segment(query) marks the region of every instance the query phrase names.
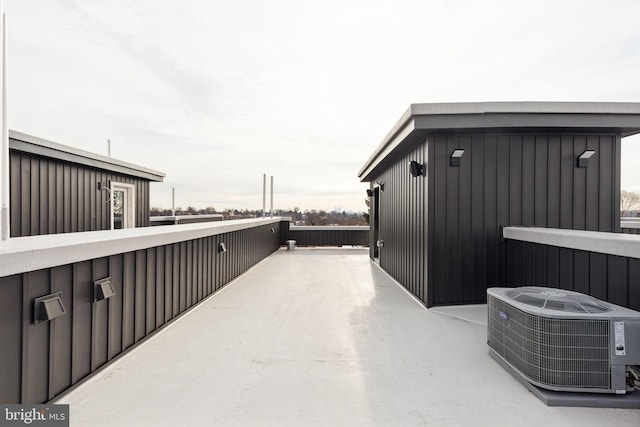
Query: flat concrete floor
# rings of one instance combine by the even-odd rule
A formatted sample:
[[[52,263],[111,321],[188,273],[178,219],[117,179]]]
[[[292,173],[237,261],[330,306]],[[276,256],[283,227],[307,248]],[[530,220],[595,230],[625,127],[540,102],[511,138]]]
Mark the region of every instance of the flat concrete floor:
[[[446,426],[640,426],[640,410],[547,407],[488,356],[482,306],[427,310],[369,260],[367,249],[298,249],[276,253],[152,338],[55,403],[70,403],[71,426],[411,426],[415,425]]]

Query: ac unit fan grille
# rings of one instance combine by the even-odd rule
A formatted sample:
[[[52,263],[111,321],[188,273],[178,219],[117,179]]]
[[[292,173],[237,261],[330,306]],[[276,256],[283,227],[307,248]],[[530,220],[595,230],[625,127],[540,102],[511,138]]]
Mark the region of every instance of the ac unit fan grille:
[[[530,314],[516,308],[493,296],[488,295],[488,343],[490,347],[524,375],[534,382],[553,387],[589,388],[610,389],[609,321],[598,319],[565,319],[547,318]]]

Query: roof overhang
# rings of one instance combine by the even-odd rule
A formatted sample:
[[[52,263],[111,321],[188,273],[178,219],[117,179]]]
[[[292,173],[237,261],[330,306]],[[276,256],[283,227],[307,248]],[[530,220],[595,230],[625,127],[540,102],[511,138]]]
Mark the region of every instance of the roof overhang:
[[[9,149],[15,150],[77,164],[93,167],[99,169],[120,173],[126,175],[133,176],[157,182],[162,182],[165,176],[164,173],[133,164],[111,158],[71,147],[15,131],[9,130]]]
[[[411,148],[428,134],[456,132],[490,132],[494,133],[531,132],[613,133],[624,137],[640,133],[640,103],[582,102],[480,102],[476,103],[448,103],[412,104],[365,163],[358,175],[362,182],[371,181],[374,173],[394,154]]]

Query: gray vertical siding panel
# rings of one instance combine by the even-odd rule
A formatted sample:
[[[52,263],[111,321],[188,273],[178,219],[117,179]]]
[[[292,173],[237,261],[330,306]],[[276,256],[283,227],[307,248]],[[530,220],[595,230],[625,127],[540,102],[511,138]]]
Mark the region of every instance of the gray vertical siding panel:
[[[134,287],[135,291],[134,304],[134,337],[136,343],[145,336],[147,330],[146,327],[146,305],[147,301],[146,294],[147,287],[146,278],[146,250],[140,250],[136,251],[135,260],[135,278]]]
[[[195,292],[194,293],[195,284],[193,272],[193,241],[187,241],[186,244],[186,257],[184,267],[186,271],[186,295],[185,310],[193,304]]]
[[[21,178],[20,193],[21,197],[20,202],[20,206],[22,219],[21,224],[21,235],[31,235],[31,208],[30,204],[31,200],[30,194],[31,190],[31,163],[29,157],[25,156],[21,156],[21,163],[20,161],[22,171]]]
[[[79,193],[78,180],[78,167],[73,167],[70,171],[70,188],[69,192],[70,198],[70,227],[66,229],[71,232],[78,232],[78,197]]]
[[[165,256],[163,261],[164,267],[165,293],[165,300],[164,319],[165,323],[170,321],[173,317],[174,295],[173,252],[173,245],[168,245],[164,247]]]
[[[92,371],[103,365],[108,359],[109,312],[109,300],[102,300],[93,304],[93,289],[95,281],[109,276],[109,258],[102,258],[93,260],[92,269],[92,281],[87,285],[90,289],[93,313],[92,340]]]
[[[23,275],[14,275],[2,279],[0,283],[0,311],[1,315],[0,328],[0,334],[3,338],[3,347],[0,353],[0,388],[0,402],[21,402],[21,394],[22,351],[23,317]]]
[[[498,166],[497,161],[497,135],[487,135],[485,138],[485,152],[484,163],[485,167],[484,174],[484,185],[486,189],[484,197],[485,225],[484,233],[485,237],[485,248],[487,256],[487,263],[486,280],[487,286],[496,286],[498,283],[498,274],[496,270],[498,259],[498,245],[497,240],[489,237],[495,235],[498,228],[497,217],[497,170]]]
[[[598,230],[603,231],[616,232],[614,223],[617,222],[620,216],[619,210],[614,209],[614,203],[615,183],[609,177],[614,176],[615,166],[615,156],[614,135],[601,135],[599,141],[598,153],[599,173],[598,179],[601,184],[599,187],[598,222]]]
[[[548,136],[547,165],[546,179],[547,193],[546,203],[547,207],[547,218],[546,227],[558,228],[562,225],[560,215],[561,210],[560,206],[561,202],[561,175],[562,171],[561,166],[561,138],[557,135],[552,135]]]
[[[573,251],[573,275],[574,279],[573,286],[574,291],[586,294],[590,294],[590,282],[589,259],[589,253],[584,251]]]
[[[146,331],[145,335],[147,335],[156,329],[156,280],[155,273],[156,271],[155,248],[150,248],[145,251],[146,255],[145,266],[146,266],[145,297],[146,304],[145,311],[146,314],[145,319],[145,325]]]
[[[601,300],[608,300],[607,283],[607,257],[605,254],[595,253],[589,253],[588,267],[589,273],[589,294]]]
[[[56,189],[57,191],[56,166],[54,163],[49,162],[48,167],[48,211],[46,214],[48,217],[48,233],[55,233],[57,221],[56,200],[57,196]]]
[[[606,280],[607,285],[607,300],[615,304],[623,306],[627,306],[629,302],[628,294],[629,292],[630,283],[627,276],[627,266],[628,262],[626,258],[615,256],[607,256],[607,270],[608,276]]]
[[[56,318],[50,325],[53,330],[50,346],[53,350],[53,354],[51,358],[49,367],[50,371],[49,386],[49,399],[60,393],[72,384],[72,352],[73,348],[72,333],[73,329],[72,316],[67,315]],[[73,312],[73,267],[70,265],[66,265],[51,269],[51,292],[62,292],[62,300],[65,307],[68,312]]]
[[[548,141],[547,136],[539,135],[534,137],[534,153],[535,151],[533,176],[534,182],[534,190],[533,205],[534,217],[533,224],[537,226],[545,226],[548,222],[548,212],[547,205],[548,196],[547,192],[548,158]]]
[[[21,162],[20,156],[15,154],[10,156],[10,213],[11,233],[11,237],[15,237],[21,235],[22,231],[22,218],[21,195],[21,170],[20,166]]]
[[[48,384],[49,374],[49,358],[50,326],[49,322],[41,323],[37,325],[32,322],[32,310],[24,310],[23,314],[26,318],[25,327],[27,331],[26,369],[27,369],[26,393],[25,398],[28,401],[44,401],[48,400],[49,394]],[[40,270],[25,274],[25,291],[28,295],[29,307],[34,299],[46,295],[50,293],[50,274],[49,270]]]
[[[509,203],[510,185],[509,179],[510,173],[510,167],[509,163],[510,155],[510,137],[507,135],[498,136],[497,151],[497,164],[496,173],[497,177],[496,188],[497,201],[496,199],[497,231],[499,236],[501,228],[509,224],[509,215],[510,207]],[[496,283],[499,285],[505,284],[505,274],[503,254],[505,249],[502,239],[496,239],[498,252],[496,266],[498,274]],[[463,303],[468,303],[476,301],[474,298],[470,300],[464,300]],[[473,283],[472,279],[468,283]]]
[[[74,264],[73,314],[73,343],[72,382],[75,383],[90,373],[92,367],[91,363],[92,359],[92,309],[93,293],[91,288],[92,278],[92,268],[90,260],[83,262]]]
[[[606,184],[599,181],[600,171],[600,163],[602,155],[600,151],[598,135],[587,135],[587,149],[596,151],[596,153],[589,163],[589,167],[585,168],[586,174],[586,186],[585,190],[586,204],[586,230],[597,231],[599,226],[599,221],[598,217],[599,211],[599,196],[601,187]]]
[[[446,199],[445,203],[448,208],[447,214],[446,233],[448,275],[448,286],[442,289],[446,302],[460,301],[462,299],[460,257],[460,234],[459,230],[461,217],[467,213],[461,212],[459,204],[460,196],[460,170],[466,166],[466,161],[461,161],[460,167],[450,167],[446,168],[446,183],[448,190],[445,195]],[[446,152],[449,156],[455,149],[459,148],[458,136],[448,136],[446,143]]]
[[[64,164],[56,163],[55,166],[55,176],[56,192],[55,203],[56,220],[55,233],[64,233],[65,219],[64,215],[65,211],[65,198],[64,183],[65,185],[64,176]]]
[[[109,275],[111,279],[112,286],[114,287],[115,295],[108,299],[109,315],[108,361],[112,359],[123,350],[122,346],[123,342],[124,292],[124,255],[113,255],[109,261]]]
[[[30,235],[40,234],[40,220],[39,216],[41,211],[39,204],[40,200],[40,179],[39,175],[40,167],[38,159],[32,158],[30,160],[30,168],[31,172],[29,194],[30,200],[29,204],[31,212],[30,218],[28,219],[31,225]]]
[[[585,230],[587,225],[586,223],[587,219],[586,215],[587,199],[585,192],[587,185],[587,168],[580,168],[574,167],[573,194],[574,199],[573,210],[573,224],[571,228],[581,230]],[[574,151],[572,155],[573,164],[575,165],[576,157],[586,149],[586,136],[582,135],[576,135],[574,138]]]
[[[187,278],[187,246],[186,242],[180,242],[179,245],[179,261],[178,266],[180,274],[180,284],[179,299],[180,297],[179,312],[181,313],[185,311],[188,303],[187,296],[187,285],[188,287]]]
[[[628,262],[628,274],[627,276],[629,285],[628,288],[628,307],[632,308],[636,310],[640,311],[640,286],[637,284],[640,284],[640,259],[630,259]]]
[[[67,233],[72,230],[71,225],[71,193],[78,190],[75,188],[71,188],[71,168],[68,164],[64,164],[62,168],[62,192],[63,196],[62,203],[62,207],[63,227],[61,233]]]
[[[640,311],[640,292],[637,286],[640,281],[640,260],[636,259],[566,248],[562,248],[527,242],[506,239],[507,250],[506,255],[507,275],[512,286],[532,284],[539,286],[555,287],[591,295],[599,299]],[[526,277],[535,276],[535,283],[527,283]],[[532,262],[522,261],[533,257],[538,258]],[[546,261],[538,259],[543,257]]]
[[[41,160],[39,163],[39,193],[39,229],[41,233],[45,230],[48,230],[48,200],[49,196],[48,187],[48,165],[46,161]]]
[[[123,297],[122,336],[122,347],[124,351],[135,343],[135,327],[136,311],[135,307],[136,291],[136,254],[132,252],[123,255]]]
[[[573,215],[575,199],[574,192],[574,166],[576,161],[574,157],[573,137],[569,135],[562,135],[561,137],[560,184],[560,228],[569,229],[574,228],[574,222]]]
[[[165,246],[156,248],[155,265],[152,266],[155,270],[155,289],[156,305],[155,320],[156,328],[161,327],[165,322],[165,308],[166,288],[164,271],[165,257]]]

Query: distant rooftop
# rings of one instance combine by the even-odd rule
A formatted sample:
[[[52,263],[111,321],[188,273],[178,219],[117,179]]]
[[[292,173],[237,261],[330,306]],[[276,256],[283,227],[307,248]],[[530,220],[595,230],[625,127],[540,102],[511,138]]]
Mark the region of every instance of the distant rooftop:
[[[640,410],[552,407],[546,406],[489,356],[486,341],[486,308],[480,304],[427,310],[369,259],[367,249],[300,249],[277,252],[190,312],[55,402],[70,404],[71,425],[189,425],[282,426],[424,425],[445,426],[484,425],[548,426],[637,426]]]

